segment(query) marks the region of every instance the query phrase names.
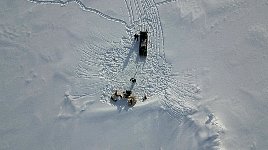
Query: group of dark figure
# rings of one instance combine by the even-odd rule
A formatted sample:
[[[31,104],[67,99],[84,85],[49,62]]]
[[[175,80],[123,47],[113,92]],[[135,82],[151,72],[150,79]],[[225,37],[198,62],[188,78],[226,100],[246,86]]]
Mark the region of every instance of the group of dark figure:
[[[123,92],[123,94],[118,93],[117,89],[114,94],[111,96],[111,100],[115,101],[115,102],[117,101],[117,97],[120,97],[121,100],[124,96],[124,98],[128,98],[129,106],[131,106],[135,105],[136,101],[135,101],[134,97],[131,96],[132,92],[131,90],[127,90]],[[133,87],[136,82],[136,79],[135,78],[131,78],[130,80],[132,83],[132,85]],[[136,33],[134,36],[134,40],[137,41],[139,41],[139,35]],[[143,96],[142,101],[144,101],[148,98],[147,97],[145,94],[144,97]],[[132,103],[135,102],[134,104]]]

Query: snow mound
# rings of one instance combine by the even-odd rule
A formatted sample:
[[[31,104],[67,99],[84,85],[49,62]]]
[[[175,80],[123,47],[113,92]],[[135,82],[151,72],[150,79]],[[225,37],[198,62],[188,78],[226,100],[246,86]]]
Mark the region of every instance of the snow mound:
[[[76,96],[70,95],[69,91],[66,91],[64,100],[61,105],[59,115],[58,113],[58,118],[66,119],[71,118],[76,116],[82,112],[85,111],[88,105],[94,104],[94,100],[90,100],[90,97],[86,95],[80,96],[82,95]]]
[[[180,0],[178,1],[177,2],[177,6],[180,10],[181,17],[183,18],[189,16],[191,17],[191,21],[193,21],[199,18],[204,15],[205,12],[203,7],[202,6],[200,1],[192,0]]]
[[[203,112],[200,112],[196,113],[191,116],[187,117],[184,122],[180,125],[180,131],[181,131],[178,136],[180,137],[179,145],[183,143],[192,143],[192,144],[182,148],[183,149],[188,149],[209,150],[215,150],[222,149],[221,144],[220,135],[225,132],[224,131],[219,125],[216,121],[212,114],[208,114],[208,115]],[[207,121],[206,119],[205,117],[207,117]]]

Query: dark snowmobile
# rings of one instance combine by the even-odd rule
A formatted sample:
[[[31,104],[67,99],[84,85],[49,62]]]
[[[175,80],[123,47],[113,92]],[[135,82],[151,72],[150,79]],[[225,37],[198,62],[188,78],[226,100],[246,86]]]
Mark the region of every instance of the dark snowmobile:
[[[147,31],[143,32],[145,31],[140,31],[140,37],[139,52],[140,57],[141,56],[145,56],[146,58],[147,54],[147,48],[148,36],[148,32]]]

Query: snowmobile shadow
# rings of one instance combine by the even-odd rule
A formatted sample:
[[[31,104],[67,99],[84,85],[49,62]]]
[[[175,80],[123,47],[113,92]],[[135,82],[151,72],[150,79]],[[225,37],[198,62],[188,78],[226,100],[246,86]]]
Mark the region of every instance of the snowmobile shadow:
[[[116,101],[116,102],[112,100],[110,100],[110,103],[114,106],[116,106],[118,111],[121,112],[122,110],[129,111],[127,110],[131,107],[128,106],[128,102],[127,99],[123,98]]]
[[[123,67],[123,71],[125,69],[128,64],[130,60],[131,55],[132,55],[135,51],[138,56],[138,49],[139,41],[134,40],[132,43],[130,49],[129,47],[129,52],[124,62]]]
[[[136,59],[136,63],[141,62],[142,62],[144,66],[146,59],[146,57],[137,55]]]

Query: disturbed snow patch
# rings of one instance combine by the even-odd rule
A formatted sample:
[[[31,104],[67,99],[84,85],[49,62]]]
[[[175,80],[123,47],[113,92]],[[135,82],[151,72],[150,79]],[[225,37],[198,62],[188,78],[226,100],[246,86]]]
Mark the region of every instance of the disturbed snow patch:
[[[87,96],[89,95],[81,95],[73,96],[75,95],[70,95],[69,91],[66,91],[64,97],[65,97],[63,102],[62,102],[58,116],[59,118],[63,119],[67,119],[75,116],[80,114],[82,112],[86,110],[87,105],[92,104],[95,102],[89,99],[91,98]]]
[[[252,45],[265,48],[268,48],[268,25],[258,24],[251,26],[248,31],[249,32],[248,36],[249,35],[248,39],[249,39]]]
[[[204,16],[205,15],[211,15],[213,16],[218,15],[239,6],[241,4],[242,0],[223,0],[219,1],[215,0],[178,0],[177,2],[177,6],[180,10],[181,17],[183,18],[189,16],[192,18],[191,21],[195,21],[195,20],[200,18]]]
[[[219,124],[217,119],[216,118],[213,114],[214,113],[209,113],[205,111],[198,111],[192,115],[188,116],[182,123],[180,126],[181,131],[178,136],[179,136],[180,142],[179,140],[179,144],[188,143],[193,143],[186,148],[184,147],[186,149],[210,150],[213,150],[222,149],[221,144],[220,137],[223,132],[224,134],[224,130],[223,127]]]
[[[171,5],[171,8],[175,6],[175,12],[176,10],[179,14],[180,23],[181,22],[187,26],[191,26],[191,29],[193,29],[204,36],[208,33],[213,31],[217,32],[216,27],[227,21],[228,21],[232,20],[232,16],[242,10],[244,5],[246,4],[245,0],[178,0],[176,5]]]
[[[225,12],[226,11],[228,11],[228,9],[238,6],[239,2],[240,1],[234,0],[223,0],[219,1],[215,0],[202,0],[203,7],[206,13],[209,14],[213,15]]]

